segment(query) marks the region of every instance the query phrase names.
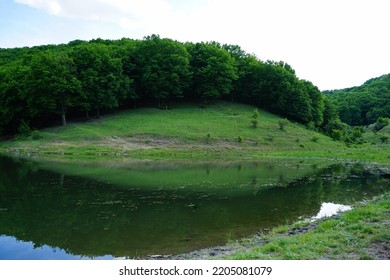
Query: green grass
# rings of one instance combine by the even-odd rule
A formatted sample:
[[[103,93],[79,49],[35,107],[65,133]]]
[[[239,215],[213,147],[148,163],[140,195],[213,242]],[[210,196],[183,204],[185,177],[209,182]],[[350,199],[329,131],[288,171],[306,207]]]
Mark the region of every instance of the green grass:
[[[288,125],[281,131],[279,122],[285,120],[277,116],[261,110],[257,129],[253,127],[251,122],[255,106],[224,102],[220,102],[214,105],[200,106],[189,104],[182,104],[174,106],[171,110],[163,110],[148,108],[129,110],[88,122],[71,124],[66,127],[57,127],[45,129],[35,133],[29,137],[0,143],[0,152],[4,153],[22,155],[32,155],[44,157],[98,158],[105,157],[124,157],[158,159],[213,159],[217,158],[228,159],[255,159],[265,157],[311,157],[353,159],[359,159],[373,161],[388,162],[390,158],[383,150],[390,151],[389,144],[379,144],[373,145],[369,143],[356,147],[346,147],[343,143],[335,141],[318,132],[306,129],[303,125],[288,121]]]
[[[271,233],[261,236],[266,241],[265,245],[252,247],[251,249],[239,250],[227,258],[232,259],[281,259],[285,260],[292,259],[300,260],[311,259],[376,259],[380,250],[388,250],[387,245],[390,240],[390,198],[388,194],[378,202],[372,202],[364,206],[360,205],[350,211],[343,213],[340,218],[326,220],[322,222],[313,230],[303,234],[299,234],[288,236],[287,232],[298,225],[293,225],[288,227],[284,226],[274,229]],[[246,241],[247,245],[251,242]]]

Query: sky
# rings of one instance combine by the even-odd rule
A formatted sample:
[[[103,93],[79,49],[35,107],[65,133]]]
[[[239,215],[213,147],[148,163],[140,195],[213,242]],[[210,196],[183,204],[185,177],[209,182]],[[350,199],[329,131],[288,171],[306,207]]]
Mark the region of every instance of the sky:
[[[66,43],[75,39],[88,40],[96,38],[111,39],[129,38],[138,39],[153,34],[183,42],[199,42],[216,41],[222,43],[238,45],[248,53],[254,54],[261,60],[285,61],[294,68],[298,77],[312,82],[322,90],[346,88],[360,85],[369,79],[390,73],[390,39],[389,35],[390,21],[390,1],[386,0],[0,0],[0,48],[7,48]]]

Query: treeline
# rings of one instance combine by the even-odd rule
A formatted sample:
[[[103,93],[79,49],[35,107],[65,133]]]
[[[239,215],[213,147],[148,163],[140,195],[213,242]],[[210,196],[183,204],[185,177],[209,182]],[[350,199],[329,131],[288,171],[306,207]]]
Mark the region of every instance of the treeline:
[[[0,134],[13,134],[27,127],[43,127],[61,121],[65,126],[68,118],[87,118],[120,108],[130,108],[147,105],[165,108],[169,102],[181,100],[209,103],[220,99],[251,104],[309,126],[329,131],[337,117],[337,112],[327,98],[311,82],[299,79],[292,68],[284,62],[262,61],[255,56],[244,51],[238,46],[220,44],[215,42],[201,43],[183,43],[153,35],[140,40],[123,39],[119,40],[106,40],[98,39],[87,42],[78,40],[62,45],[51,45],[28,48],[0,49]]]
[[[354,126],[364,125],[365,126],[375,123],[382,118],[390,118],[390,73],[377,78],[371,79],[366,82],[361,86],[338,90],[324,92],[334,103],[339,113],[340,119],[347,124]]]

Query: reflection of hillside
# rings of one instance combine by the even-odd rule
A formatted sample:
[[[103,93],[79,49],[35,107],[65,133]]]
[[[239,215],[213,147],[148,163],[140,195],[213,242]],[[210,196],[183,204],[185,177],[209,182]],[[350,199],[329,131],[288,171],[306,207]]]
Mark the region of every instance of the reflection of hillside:
[[[0,211],[0,234],[14,236],[20,240],[33,241],[37,246],[44,245],[61,248],[72,254],[91,256],[97,256],[110,254],[114,256],[142,256],[150,254],[180,253],[203,247],[226,243],[227,241],[256,232],[261,227],[266,228],[297,219],[302,216],[314,216],[320,209],[321,203],[325,200],[340,203],[362,199],[364,192],[373,194],[381,192],[384,187],[389,187],[388,183],[373,176],[365,177],[357,176],[352,169],[352,177],[343,174],[351,172],[351,168],[339,165],[328,167],[324,169],[310,169],[304,177],[287,180],[288,176],[270,182],[275,187],[266,187],[262,166],[243,165],[240,172],[235,165],[229,168],[225,166],[221,169],[208,166],[209,173],[221,174],[217,176],[219,185],[205,184],[201,186],[194,183],[210,180],[207,170],[198,167],[191,176],[204,176],[204,178],[194,178],[189,187],[160,188],[170,180],[179,183],[178,179],[170,179],[176,174],[181,173],[173,170],[158,171],[143,174],[143,178],[158,176],[154,180],[161,184],[144,188],[137,180],[127,181],[131,177],[126,177],[126,188],[119,188],[113,184],[87,178],[71,176],[38,169],[35,163],[21,161],[17,162],[7,159],[0,159],[0,165],[4,172],[0,173],[0,208],[6,210]],[[230,176],[239,172],[246,175],[237,179],[231,184],[221,182],[222,170]],[[123,174],[127,172],[111,170],[103,174]],[[277,170],[282,173],[282,168],[269,166],[267,170]],[[114,175],[108,181],[113,182]],[[238,181],[240,188],[236,192]],[[280,188],[280,181],[284,182]]]
[[[157,187],[172,188],[177,189],[177,187],[187,188],[214,187],[217,191],[221,186],[221,190],[226,194],[226,187],[230,187],[236,189],[241,186],[246,186],[250,184],[255,187],[271,184],[284,184],[294,179],[318,172],[318,166],[328,166],[330,164],[323,161],[318,165],[311,163],[291,160],[283,162],[268,161],[248,162],[201,162],[201,163],[169,161],[165,162],[159,161],[140,161],[100,162],[88,163],[84,164],[80,163],[71,163],[67,162],[63,163],[41,162],[35,164],[43,169],[74,176],[79,176],[104,182],[108,182],[125,187],[141,187],[145,189],[154,189]]]

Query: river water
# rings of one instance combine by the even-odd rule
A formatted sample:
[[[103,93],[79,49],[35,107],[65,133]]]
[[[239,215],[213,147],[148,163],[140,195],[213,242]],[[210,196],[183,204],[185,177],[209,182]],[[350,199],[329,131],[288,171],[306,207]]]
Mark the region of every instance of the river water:
[[[353,203],[367,199],[390,190],[390,184],[387,171],[374,166],[368,166],[358,163],[347,163],[306,160],[268,160],[253,162],[182,162],[142,161],[68,162],[38,161],[0,157],[0,259],[91,259],[140,258],[152,255],[176,254],[189,252],[197,249],[219,245],[283,224],[301,219],[315,219],[350,209]]]

